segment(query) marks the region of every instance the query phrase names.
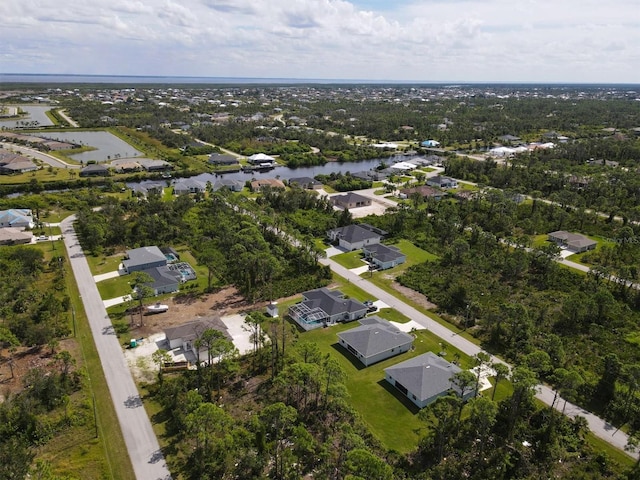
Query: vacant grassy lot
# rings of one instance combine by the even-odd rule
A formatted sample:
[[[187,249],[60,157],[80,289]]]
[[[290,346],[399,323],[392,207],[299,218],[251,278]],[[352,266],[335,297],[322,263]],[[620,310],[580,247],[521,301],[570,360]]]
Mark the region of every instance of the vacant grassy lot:
[[[404,453],[411,451],[415,448],[420,437],[424,435],[425,427],[417,417],[418,409],[398,391],[384,380],[384,369],[413,357],[429,351],[437,353],[446,349],[446,359],[452,361],[458,353],[462,368],[470,368],[470,358],[450,346],[442,348],[440,338],[424,330],[416,332],[415,350],[392,358],[366,368],[337,343],[337,333],[353,328],[359,324],[355,322],[345,324],[340,324],[333,327],[317,329],[300,335],[299,342],[315,342],[323,354],[329,354],[339,362],[347,376],[345,383],[350,395],[350,402],[361,415],[375,436],[381,440],[386,447]]]
[[[86,256],[91,271],[93,275],[98,275],[117,270],[124,257],[124,251],[110,255],[99,255],[95,256],[91,255]]]

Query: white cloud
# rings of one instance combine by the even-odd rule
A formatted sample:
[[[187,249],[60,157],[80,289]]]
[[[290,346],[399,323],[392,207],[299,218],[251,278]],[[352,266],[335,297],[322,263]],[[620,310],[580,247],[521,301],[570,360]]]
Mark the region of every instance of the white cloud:
[[[0,43],[5,51],[0,57],[0,72],[51,73],[59,72],[117,74],[382,79],[434,81],[601,81],[638,82],[637,66],[640,31],[636,0],[612,0],[606,3],[593,0],[528,0],[516,2],[509,0],[420,0],[406,1],[356,0],[352,3],[344,0],[133,0],[66,0],[64,9],[49,0],[1,0],[0,5]],[[34,56],[39,50],[48,54]]]

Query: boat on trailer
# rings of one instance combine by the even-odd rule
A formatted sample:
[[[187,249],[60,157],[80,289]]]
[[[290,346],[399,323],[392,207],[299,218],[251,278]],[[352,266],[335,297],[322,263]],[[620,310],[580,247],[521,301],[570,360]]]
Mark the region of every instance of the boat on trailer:
[[[169,309],[168,305],[161,304],[159,303],[155,303],[157,304],[147,306],[146,308],[149,313],[162,313],[168,311]]]

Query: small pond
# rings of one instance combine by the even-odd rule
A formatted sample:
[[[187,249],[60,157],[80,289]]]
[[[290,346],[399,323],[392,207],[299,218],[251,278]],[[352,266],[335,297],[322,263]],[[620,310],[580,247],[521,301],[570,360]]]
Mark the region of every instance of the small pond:
[[[69,156],[79,162],[86,162],[90,161],[105,162],[121,158],[132,158],[142,156],[142,153],[127,143],[111,133],[103,131],[70,131],[66,132],[41,132],[38,135],[57,140],[93,147],[97,149]]]
[[[54,125],[44,112],[51,110],[52,106],[31,106],[23,105],[15,106],[8,106],[11,107],[17,107],[29,114],[18,118],[4,119],[0,119],[0,128],[4,128],[11,129],[25,126],[25,122],[39,122],[35,127],[48,126]]]

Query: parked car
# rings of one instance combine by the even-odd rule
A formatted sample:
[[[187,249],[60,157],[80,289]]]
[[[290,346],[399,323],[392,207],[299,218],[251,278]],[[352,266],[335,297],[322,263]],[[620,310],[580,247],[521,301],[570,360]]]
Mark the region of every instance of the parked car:
[[[48,236],[44,235],[41,235],[37,237],[37,240],[40,241],[44,240],[48,240]]]

